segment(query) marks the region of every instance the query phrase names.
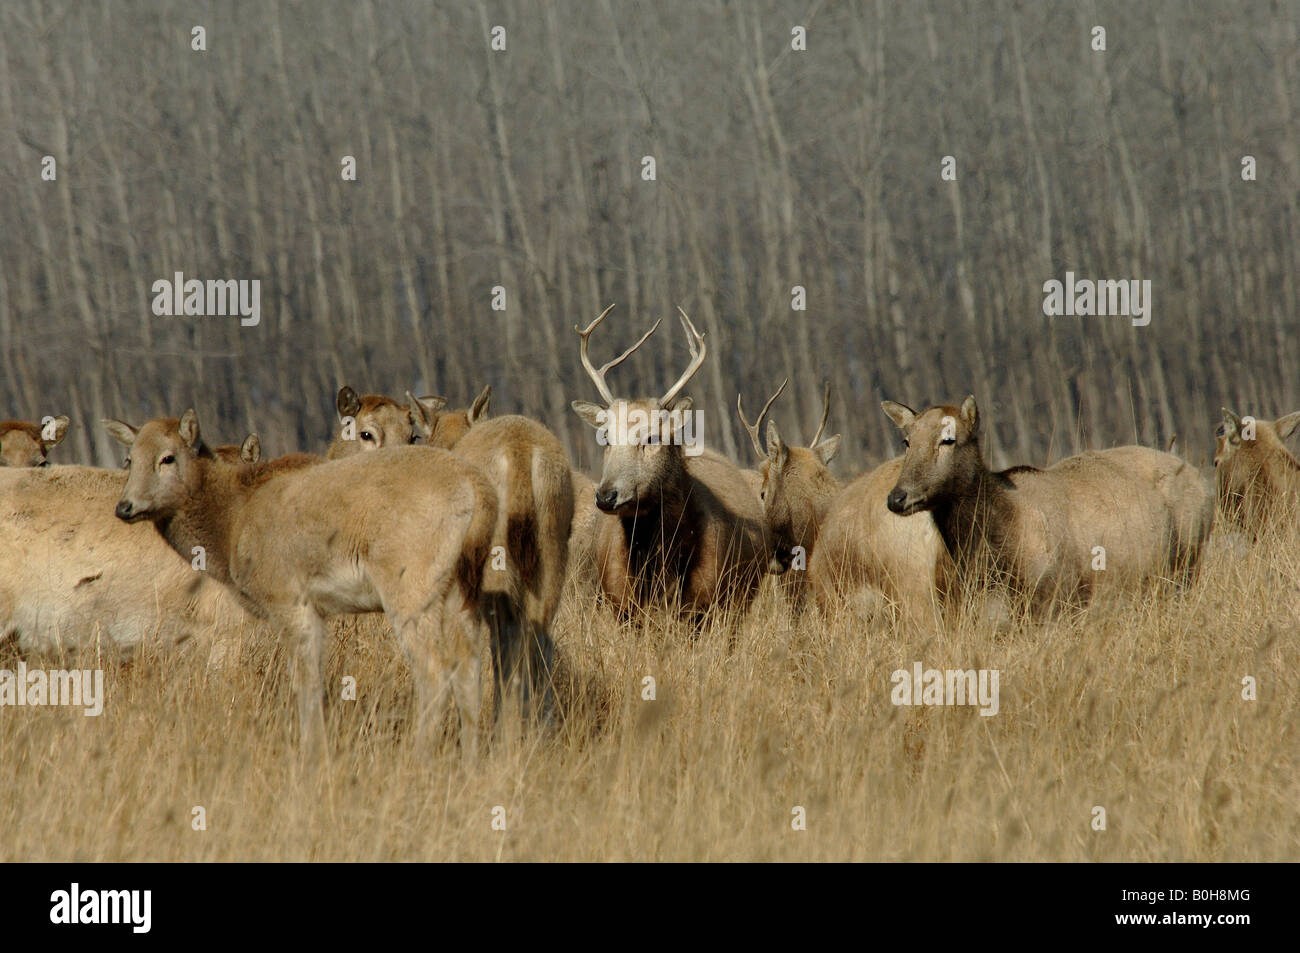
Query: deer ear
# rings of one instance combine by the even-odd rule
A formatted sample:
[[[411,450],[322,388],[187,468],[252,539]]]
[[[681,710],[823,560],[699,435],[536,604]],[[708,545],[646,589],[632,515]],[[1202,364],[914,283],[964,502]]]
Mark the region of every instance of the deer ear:
[[[881,405],[886,414],[899,429],[906,429],[914,423],[916,415],[912,409],[900,403],[886,399]]]
[[[1300,410],[1280,418],[1274,424],[1279,439],[1284,440],[1290,437],[1295,431],[1300,423]]]
[[[823,465],[828,465],[838,451],[841,441],[841,435],[836,434],[821,441],[816,447],[812,448],[821,461]]]
[[[486,385],[481,393],[477,397],[467,413],[468,422],[472,425],[487,416],[491,398],[491,385]]]
[[[241,445],[240,450],[240,459],[245,463],[251,465],[259,462],[261,454],[260,437],[255,433],[250,433],[245,439]]]
[[[961,416],[967,424],[970,431],[973,434],[978,432],[978,411],[976,401],[973,395],[969,395],[963,402],[960,409]]]
[[[361,407],[360,399],[356,392],[350,386],[344,385],[338,392],[336,399],[336,407],[340,417],[355,416]]]
[[[578,416],[591,426],[598,429],[606,424],[607,409],[587,401],[575,400],[570,403],[572,408]]]
[[[768,460],[779,469],[783,467],[788,457],[788,448],[782,439],[775,421],[769,420],[766,433]]]
[[[671,409],[674,413],[680,415],[684,418],[685,414],[691,411],[693,404],[693,398],[687,396],[679,398],[673,402]]]
[[[1241,420],[1232,412],[1226,408],[1222,408],[1223,418],[1222,426],[1225,438],[1232,442],[1237,442],[1241,426]]]
[[[43,436],[41,441],[43,448],[47,451],[61,442],[66,435],[70,422],[69,418],[65,415],[60,415],[52,420],[54,427],[53,438],[46,440]]]
[[[132,446],[138,433],[137,429],[119,420],[113,419],[103,419],[101,422],[110,436],[128,448]]]
[[[408,390],[406,394],[408,411],[408,415],[414,427],[421,433],[422,437],[427,438],[431,435],[436,425],[439,412],[446,403],[446,398],[438,396],[415,397]]]
[[[200,430],[195,411],[191,409],[187,409],[180,419],[178,427],[179,434],[184,442],[191,448],[198,448],[200,441]]]

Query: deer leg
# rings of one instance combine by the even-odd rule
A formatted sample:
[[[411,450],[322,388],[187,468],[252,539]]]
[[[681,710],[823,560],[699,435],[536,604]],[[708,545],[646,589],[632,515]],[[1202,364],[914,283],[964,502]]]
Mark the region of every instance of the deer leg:
[[[300,734],[300,752],[305,765],[317,765],[323,760],[324,727],[322,663],[322,649],[327,634],[324,621],[312,606],[304,604],[294,607],[287,628],[291,636],[290,659],[292,679],[298,702]]]

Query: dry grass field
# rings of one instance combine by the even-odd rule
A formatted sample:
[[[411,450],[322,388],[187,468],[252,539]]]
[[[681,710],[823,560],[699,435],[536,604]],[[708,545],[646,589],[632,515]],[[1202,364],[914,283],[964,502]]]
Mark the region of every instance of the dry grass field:
[[[107,699],[102,717],[84,717],[79,709],[7,709],[0,719],[0,861],[542,860],[946,860],[1189,861],[1300,860],[1300,642],[1300,535],[1246,546],[1217,527],[1199,579],[1188,591],[1157,591],[1049,623],[1002,630],[971,621],[938,638],[898,629],[883,615],[796,618],[770,581],[735,635],[653,623],[621,627],[571,589],[558,624],[563,715],[553,730],[494,740],[479,763],[467,767],[448,743],[430,757],[403,738],[412,695],[406,668],[378,615],[337,627],[328,665],[330,762],[320,775],[296,770],[293,703],[276,646],[248,633],[234,667],[212,672],[202,647],[123,662],[82,657],[61,664],[104,667]],[[935,668],[994,668],[1000,671],[1000,711],[985,718],[973,708],[904,708],[891,705],[889,673],[918,661]],[[337,700],[345,675],[357,678],[356,701]],[[1258,700],[1242,700],[1242,678],[1258,682]],[[206,811],[206,830],[192,830],[193,807]],[[1106,808],[1106,830],[1092,829],[1095,806]],[[806,810],[806,830],[791,829],[796,805]],[[642,700],[644,677],[655,678],[655,701]],[[497,806],[505,808],[505,831],[491,825]]]

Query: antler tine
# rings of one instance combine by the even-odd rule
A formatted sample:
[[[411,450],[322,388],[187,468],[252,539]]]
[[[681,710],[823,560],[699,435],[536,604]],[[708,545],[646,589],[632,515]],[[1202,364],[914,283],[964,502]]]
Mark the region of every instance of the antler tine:
[[[828,419],[830,407],[829,401],[830,389],[830,382],[828,378],[824,385],[824,409],[820,424],[813,439],[809,444],[809,448],[815,448],[820,440],[825,428]]]
[[[604,374],[608,367],[598,370],[591,362],[588,351],[589,337],[595,329],[616,305],[611,304],[595,319],[589,324],[585,330],[576,325],[574,329],[581,337],[580,352],[581,360],[585,369],[595,384],[601,396],[605,401],[607,405],[613,405],[615,400],[604,379]]]
[[[676,382],[660,400],[661,406],[667,408],[674,402],[680,392],[703,364],[707,351],[703,335],[698,332],[683,309],[679,305],[678,310],[684,327],[688,333],[692,357],[691,363]]]
[[[752,425],[746,419],[741,406],[741,396],[738,392],[737,401],[737,410],[743,425],[748,432],[755,450],[760,457],[767,456],[759,437],[763,419],[774,402],[783,392],[789,382],[787,377],[780,387],[769,399]]]
[[[604,364],[600,370],[602,376],[610,370],[618,366],[625,360],[636,350],[655,332],[662,322],[660,318],[637,342],[626,350],[618,357]]]

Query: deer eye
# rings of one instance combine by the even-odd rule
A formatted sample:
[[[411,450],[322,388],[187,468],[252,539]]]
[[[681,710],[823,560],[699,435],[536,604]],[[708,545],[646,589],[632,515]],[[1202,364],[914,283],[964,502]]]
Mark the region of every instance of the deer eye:
[[[948,438],[944,438],[940,441],[940,445],[954,445],[956,442],[955,438],[951,437],[946,437]]]
[[[361,434],[361,439],[370,442],[374,442],[375,439],[373,434],[369,431],[363,431]]]
[[[907,438],[903,438],[903,444],[905,448],[909,448],[910,446],[910,442]]]
[[[168,453],[159,459],[159,465],[167,465],[174,464],[176,461],[174,454]]]

